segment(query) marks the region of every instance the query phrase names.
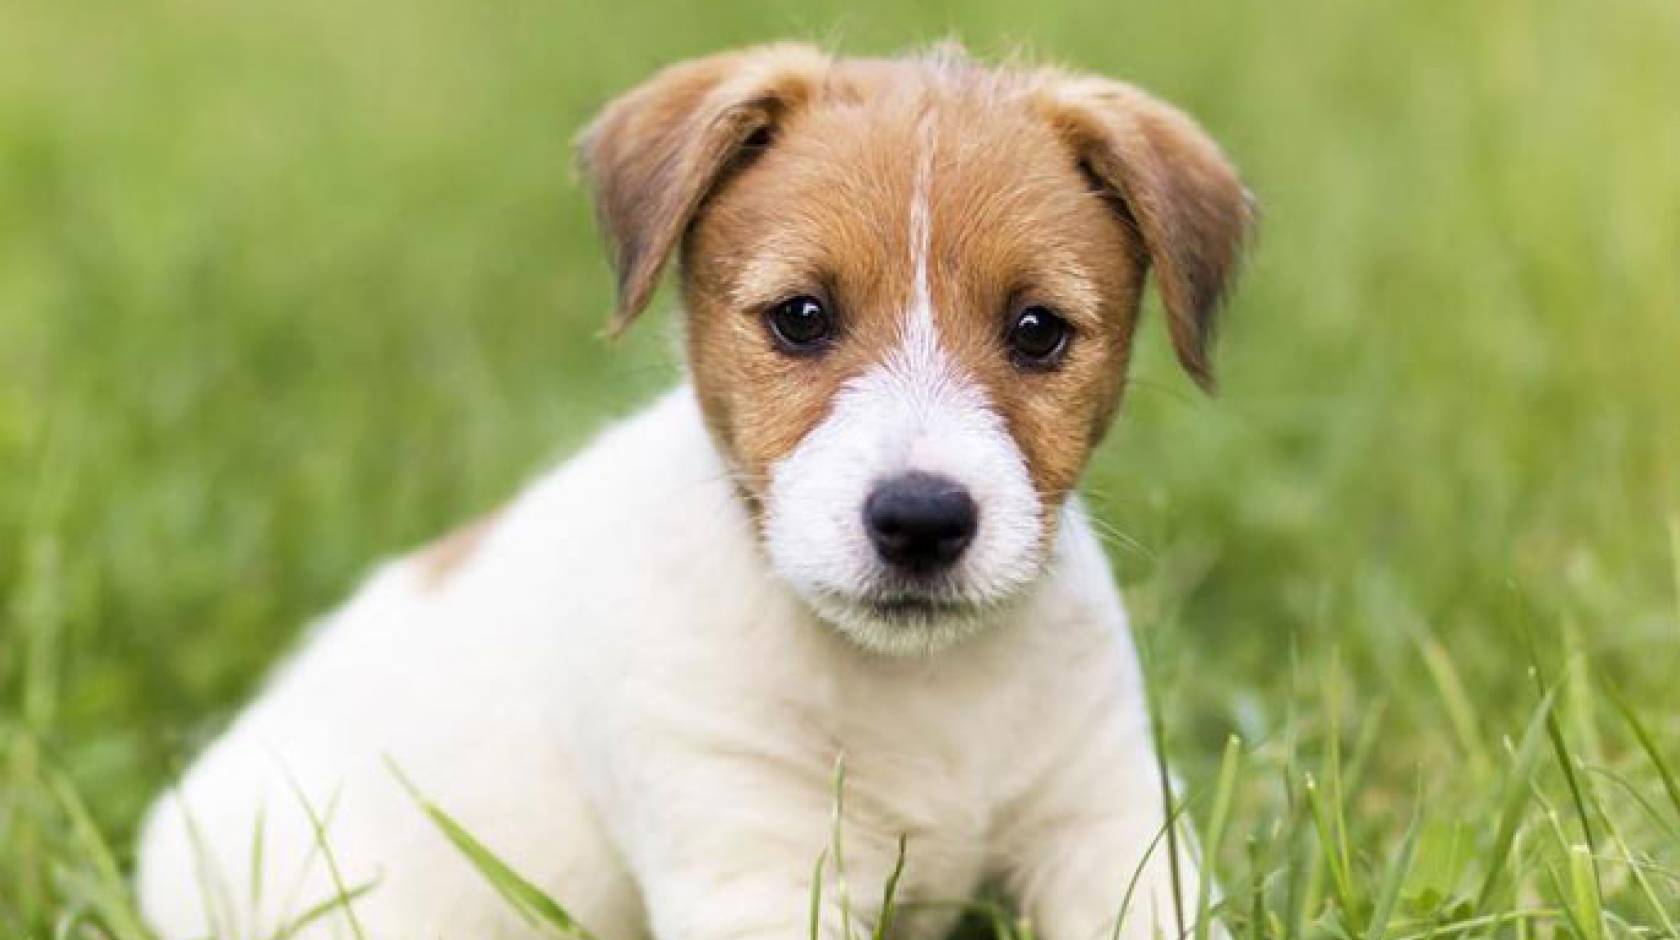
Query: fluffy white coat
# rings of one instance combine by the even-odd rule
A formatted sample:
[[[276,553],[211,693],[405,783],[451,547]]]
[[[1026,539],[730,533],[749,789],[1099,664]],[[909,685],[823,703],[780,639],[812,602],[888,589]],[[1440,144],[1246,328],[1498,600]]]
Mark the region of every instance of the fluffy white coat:
[[[830,839],[836,760],[846,762],[844,845],[847,880],[857,919],[871,919],[900,834],[909,839],[901,896],[908,901],[962,901],[987,878],[1006,885],[1043,938],[1093,940],[1111,929],[1129,882],[1164,825],[1139,671],[1108,564],[1076,500],[1066,506],[1046,574],[974,636],[929,656],[872,653],[819,620],[769,566],[750,519],[705,429],[691,389],[684,385],[527,489],[456,572],[434,586],[410,559],[391,562],[316,630],[256,701],[155,808],[144,830],[138,879],[145,915],[167,937],[264,937],[343,887],[375,885],[352,903],[367,937],[541,937],[476,872],[402,789],[387,761],[523,875],[558,899],[603,940],[805,937],[813,864]],[[1157,846],[1143,866],[1122,936],[1174,935],[1166,851]],[[935,936],[952,922],[949,908],[901,919],[899,935]],[[350,936],[345,911],[315,920],[306,936]],[[829,864],[824,931],[838,936],[838,890]],[[1184,858],[1183,895],[1194,898],[1195,868]],[[310,812],[321,820],[330,857],[321,851]],[[260,830],[260,871],[251,871]]]

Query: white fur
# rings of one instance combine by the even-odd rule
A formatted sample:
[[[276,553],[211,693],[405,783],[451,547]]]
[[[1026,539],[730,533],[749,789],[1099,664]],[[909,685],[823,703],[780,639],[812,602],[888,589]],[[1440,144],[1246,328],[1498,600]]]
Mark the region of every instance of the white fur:
[[[1066,509],[1042,577],[965,641],[931,657],[873,654],[822,623],[769,567],[687,386],[615,429],[518,498],[460,570],[433,587],[412,560],[392,562],[315,632],[301,652],[149,815],[140,850],[139,886],[145,914],[165,937],[259,937],[333,893],[333,869],[348,888],[377,881],[352,907],[370,938],[544,937],[495,895],[396,783],[386,759],[492,849],[606,940],[804,937],[813,861],[828,842],[832,769],[843,754],[846,767],[845,861],[855,908],[867,921],[901,833],[910,839],[902,892],[908,900],[962,900],[987,876],[1002,879],[1020,898],[1042,937],[1093,940],[1111,925],[1129,878],[1163,822],[1138,672],[1105,558],[1076,504]],[[1124,936],[1174,932],[1164,851],[1146,863]],[[992,460],[983,472],[1017,473],[1002,456],[952,454],[902,435],[891,444],[898,459]],[[983,436],[990,433],[955,385],[928,397]],[[901,936],[935,937],[951,920],[948,909],[905,918]],[[893,377],[885,373],[847,395],[886,409]],[[308,936],[349,936],[347,917],[337,912],[313,925]],[[332,865],[319,852],[303,803],[324,817]],[[252,842],[262,828],[263,869],[251,873]],[[880,412],[842,405],[852,422]]]

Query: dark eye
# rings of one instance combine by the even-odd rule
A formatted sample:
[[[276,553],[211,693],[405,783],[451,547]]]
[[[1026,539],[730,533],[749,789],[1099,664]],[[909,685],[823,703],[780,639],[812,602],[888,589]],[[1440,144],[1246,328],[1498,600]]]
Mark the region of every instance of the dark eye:
[[[767,318],[770,329],[775,339],[786,351],[803,354],[817,352],[830,338],[833,331],[832,318],[823,303],[810,295],[801,295],[781,302],[769,310]]]
[[[1072,331],[1066,321],[1044,306],[1030,306],[1022,310],[1011,324],[1007,338],[1011,353],[1019,365],[1031,368],[1049,368],[1057,365],[1066,349]]]

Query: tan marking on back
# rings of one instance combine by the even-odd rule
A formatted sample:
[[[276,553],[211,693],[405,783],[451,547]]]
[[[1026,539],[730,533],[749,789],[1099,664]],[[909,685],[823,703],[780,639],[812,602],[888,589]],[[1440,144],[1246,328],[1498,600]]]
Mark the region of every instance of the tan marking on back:
[[[493,528],[503,511],[498,509],[485,514],[463,525],[425,546],[412,557],[423,586],[429,589],[436,589],[444,583],[469,560]]]

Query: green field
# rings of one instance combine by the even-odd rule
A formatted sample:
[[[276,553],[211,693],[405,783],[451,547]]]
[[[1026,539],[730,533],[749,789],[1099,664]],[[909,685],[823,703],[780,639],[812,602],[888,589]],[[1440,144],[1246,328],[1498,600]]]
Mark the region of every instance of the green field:
[[[740,43],[803,36],[854,52],[888,52],[955,35],[986,56],[1014,50],[1135,80],[1197,114],[1243,168],[1265,211],[1261,234],[1221,338],[1222,394],[1208,400],[1175,370],[1153,303],[1126,409],[1087,480],[1146,649],[1175,764],[1227,891],[1220,914],[1240,938],[1675,937],[1680,909],[1680,346],[1680,8],[1672,0],[1155,3],[706,2],[661,8],[633,2],[0,0],[0,937],[136,937],[123,885],[135,823],[150,795],[223,723],[310,616],[338,600],[372,564],[506,498],[521,482],[674,379],[672,302],[618,344],[601,339],[611,284],[570,160],[569,139],[602,101],[667,61]],[[1208,834],[1227,738],[1238,738],[1226,825]]]

